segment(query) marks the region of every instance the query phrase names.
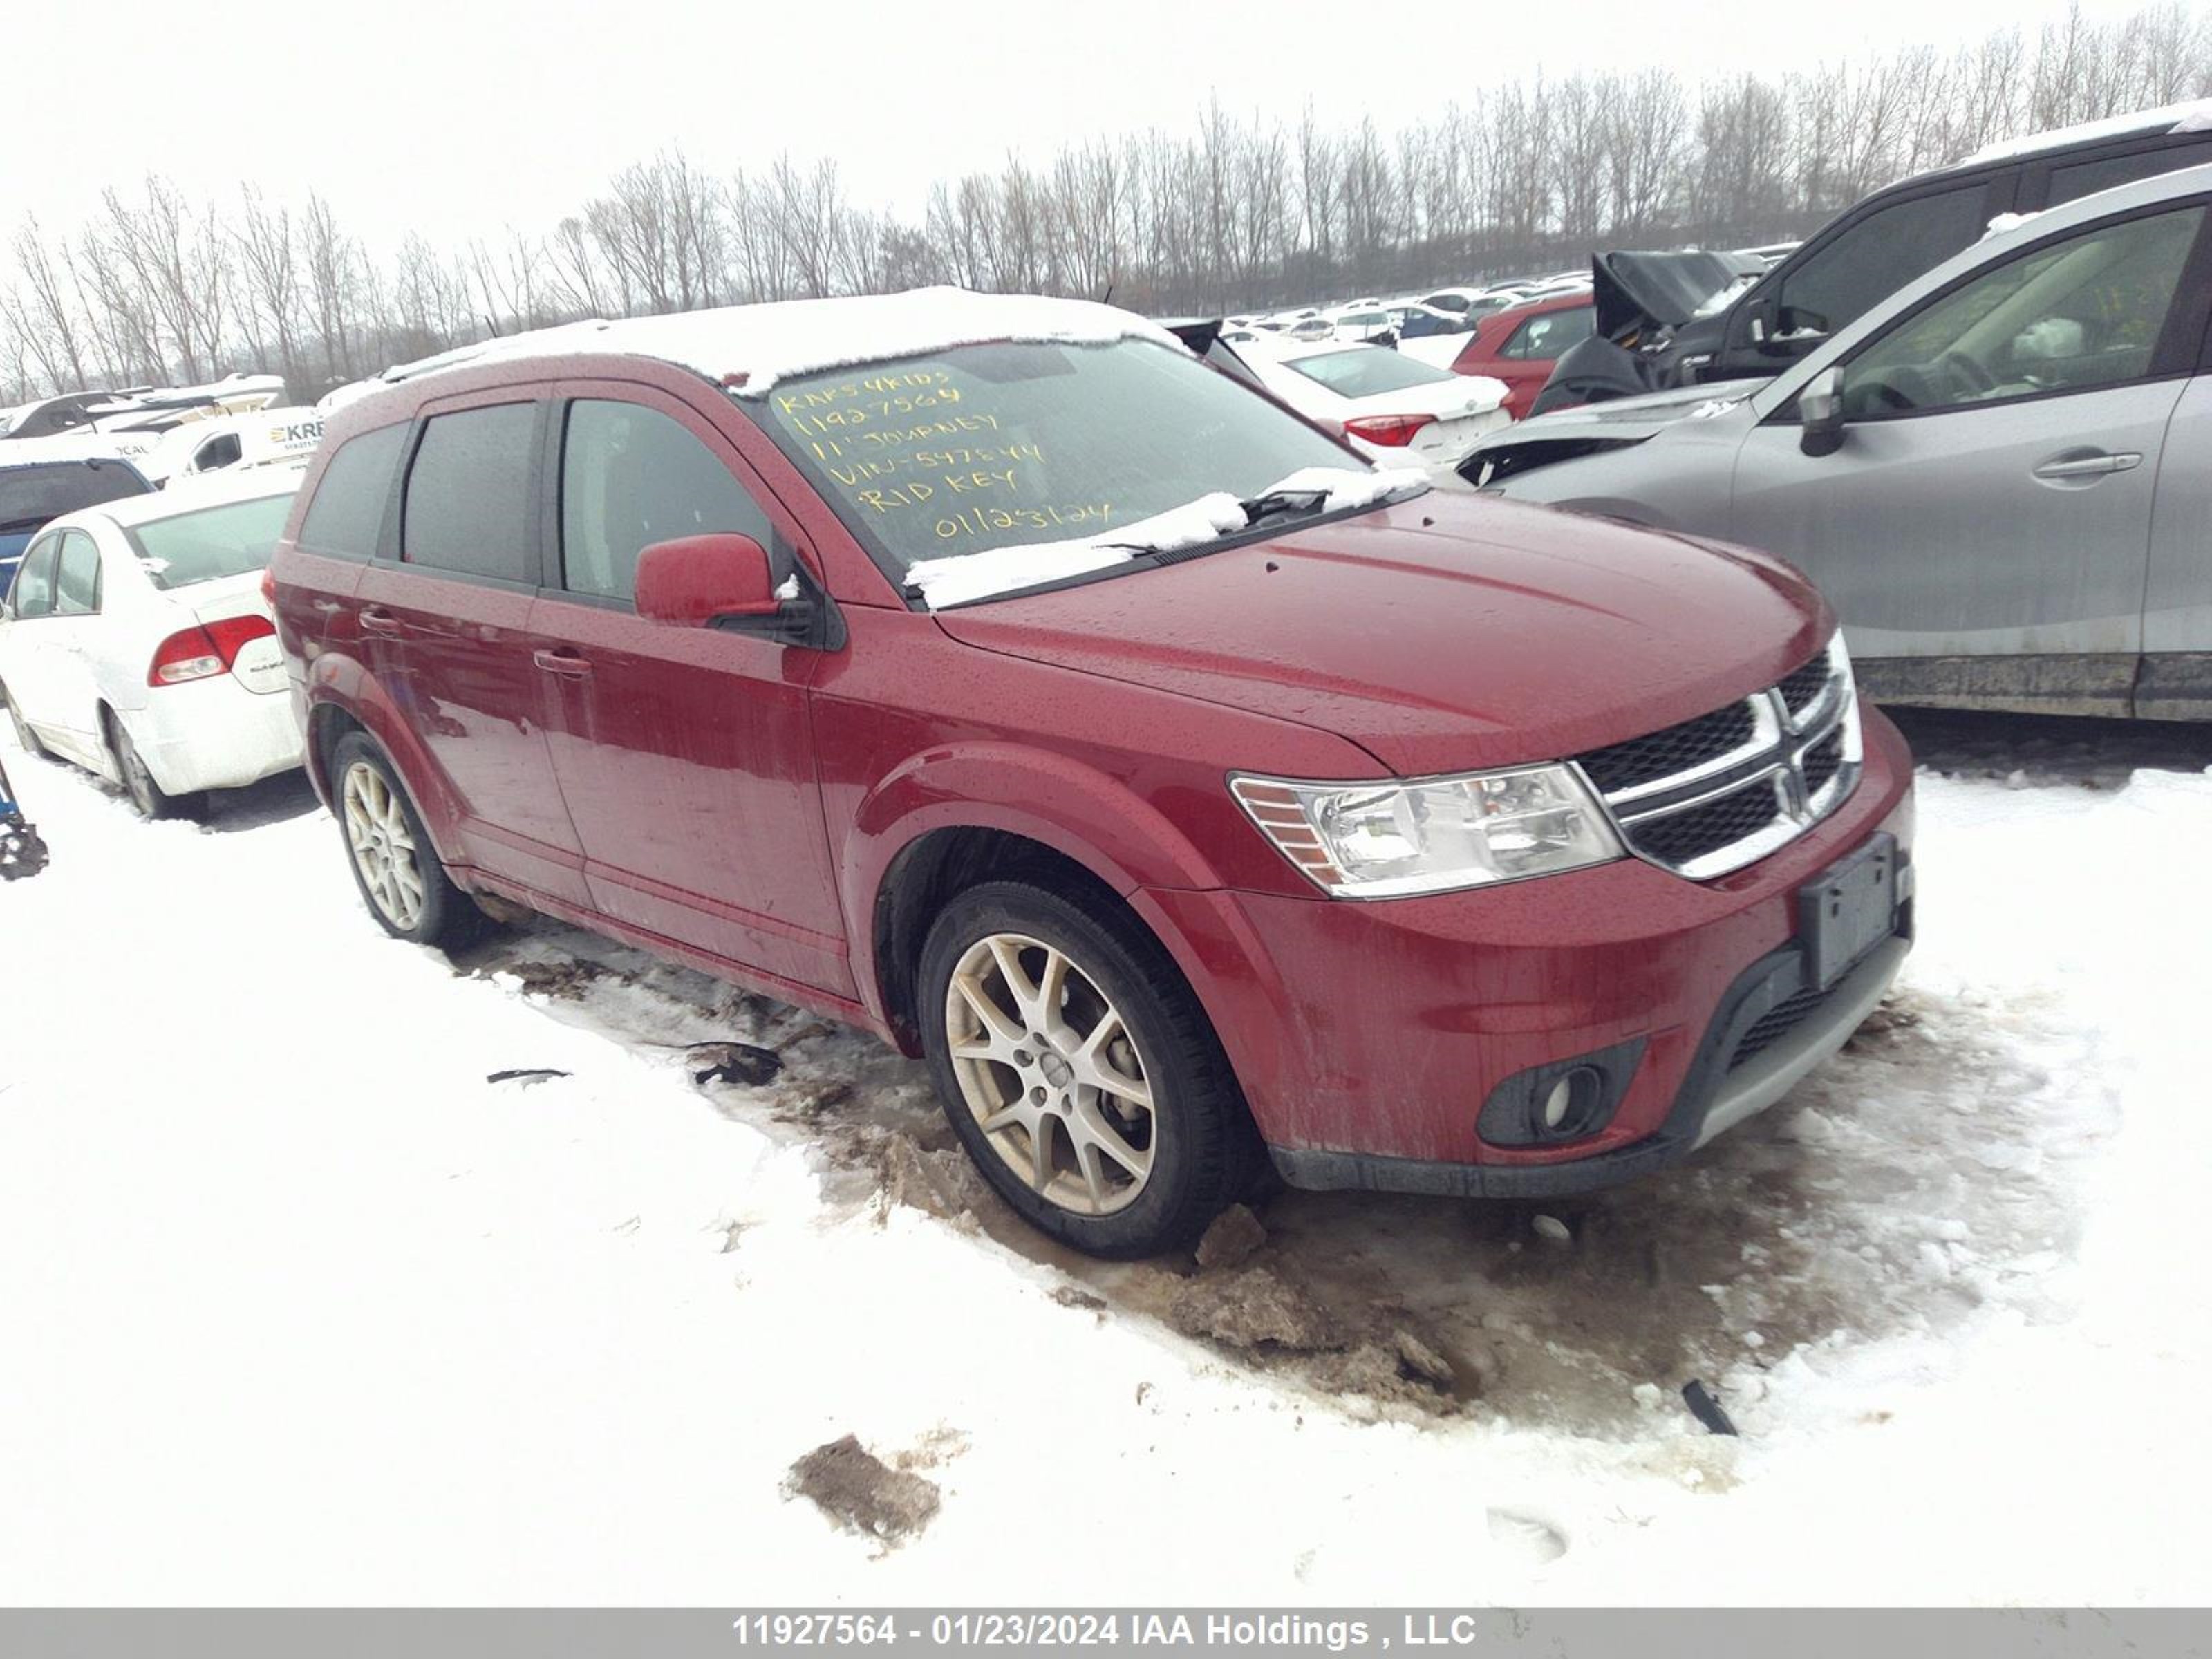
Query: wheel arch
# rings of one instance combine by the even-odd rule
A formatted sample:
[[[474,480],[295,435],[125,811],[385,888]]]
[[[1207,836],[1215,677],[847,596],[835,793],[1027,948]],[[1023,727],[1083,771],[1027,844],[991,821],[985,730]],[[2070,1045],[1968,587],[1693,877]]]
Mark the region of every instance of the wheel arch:
[[[383,687],[357,660],[329,652],[315,662],[307,695],[305,759],[312,782],[326,805],[335,805],[335,781],[330,775],[330,763],[337,744],[349,731],[362,731],[388,757],[412,800],[441,860],[451,867],[458,857],[458,804],[408,720]]]
[[[1185,836],[1149,804],[1112,778],[1070,759],[994,744],[935,750],[895,772],[868,796],[855,816],[840,866],[856,980],[884,1028],[906,1053],[919,1052],[914,997],[921,943],[936,914],[957,892],[983,881],[1019,875],[1080,887],[1127,913],[1160,944],[1193,988],[1199,987],[1187,945],[1141,898],[1144,887],[1207,888],[1220,884],[1211,865]]]

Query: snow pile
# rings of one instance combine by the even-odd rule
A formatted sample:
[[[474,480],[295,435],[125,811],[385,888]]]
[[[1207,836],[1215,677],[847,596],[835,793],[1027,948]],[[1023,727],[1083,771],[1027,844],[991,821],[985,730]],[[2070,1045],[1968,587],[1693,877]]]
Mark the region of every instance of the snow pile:
[[[934,609],[941,609],[1105,568],[1149,553],[1170,553],[1204,544],[1246,529],[1249,517],[1237,495],[1223,490],[1109,532],[1087,537],[1013,545],[917,562],[907,568],[905,581]],[[1311,467],[1296,471],[1259,494],[1320,492],[1325,497],[1318,512],[1351,510],[1411,497],[1430,488],[1427,476],[1418,469],[1365,470]]]
[[[1994,216],[1989,220],[1983,236],[1978,240],[1984,241],[2004,234],[2040,217],[2043,210],[2031,212],[2005,212]]]
[[[55,850],[46,874],[0,889],[12,1037],[0,1047],[0,1322],[24,1355],[0,1383],[0,1486],[38,1498],[0,1507],[0,1598],[8,1603],[933,1604],[999,1597],[1005,1539],[1036,1534],[1041,1470],[1113,1541],[1115,1582],[1103,1591],[1096,1552],[1044,1551],[1025,1564],[1019,1600],[1086,1605],[1125,1591],[1168,1603],[1497,1603],[2188,1602],[2203,1594],[2202,1545],[2177,1518],[2212,1475],[2202,1395],[2212,1359],[2212,1310],[2194,1281],[2212,1237],[2200,1054],[2212,775],[2142,772],[2122,791],[1923,776],[1919,945],[1891,1016],[1782,1105],[1645,1188],[1476,1274],[1468,1246],[1500,1219],[1480,1206],[1323,1194],[1267,1212],[1274,1249],[1302,1216],[1334,1215],[1334,1261],[1375,1255],[1425,1273],[1422,1294],[1498,1344],[1510,1400],[1567,1388],[1556,1341],[1518,1329],[1565,1301],[1618,1371],[1596,1373],[1626,1426],[1578,1426],[1534,1408],[1423,1419],[1304,1390],[1107,1301],[1161,1268],[1101,1267],[1079,1294],[1062,1271],[877,1195],[820,1155],[841,1120],[924,1106],[921,1072],[857,1036],[670,969],[659,989],[601,979],[532,935],[487,979],[382,937],[360,908],[331,822],[293,786],[267,786],[210,825],[146,824],[82,775],[9,750],[11,774]],[[839,1530],[785,1487],[795,1462],[849,1434],[870,1455],[939,1489],[937,1513],[895,1550]],[[1670,1291],[1720,1309],[1731,1358],[1702,1371],[1744,1436],[1707,1436],[1675,1395],[1695,1355],[1661,1328],[1633,1361],[1626,1325]],[[737,1036],[849,1085],[843,1104],[811,1106],[784,1084],[695,1089],[678,1044]],[[1616,1273],[1602,1234],[1674,1206],[1697,1211],[1695,1277],[1678,1285],[1680,1254]],[[1795,1189],[1778,1226],[1734,1195]]]
[[[742,375],[737,395],[761,398],[782,379],[997,341],[1097,345],[1137,338],[1185,350],[1173,334],[1129,312],[1089,301],[1028,295],[985,295],[949,287],[931,287],[895,294],[755,304],[613,321],[592,319],[491,339],[386,371],[384,380],[410,380],[452,368],[522,356],[610,353],[647,356],[683,366],[715,381]]]

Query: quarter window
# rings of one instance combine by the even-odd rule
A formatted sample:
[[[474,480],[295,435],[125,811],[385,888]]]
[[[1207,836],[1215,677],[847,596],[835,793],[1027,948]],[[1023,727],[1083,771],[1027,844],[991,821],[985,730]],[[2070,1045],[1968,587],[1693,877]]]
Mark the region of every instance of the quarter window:
[[[379,428],[350,439],[337,449],[323,471],[298,536],[300,546],[318,554],[366,561],[377,554],[395,471],[407,428],[403,423]]]
[[[561,498],[564,584],[570,592],[626,600],[634,598],[635,566],[641,549],[659,542],[714,532],[746,533],[767,547],[770,538],[768,518],[722,461],[681,422],[653,409],[617,401],[581,400],[571,404],[564,443]]]
[[[532,580],[531,472],[537,405],[518,402],[459,411],[429,418],[409,475],[403,512],[402,557],[408,562],[456,574],[520,582]]]
[[[34,544],[20,565],[10,594],[15,616],[21,619],[46,617],[53,611],[55,573],[60,537],[55,536]]]
[[[2016,256],[1938,299],[1868,346],[1845,370],[1847,412],[1858,418],[1974,405],[2053,392],[2081,391],[2140,380],[2152,374],[2155,352],[2206,210],[2197,206],[2099,227]]]

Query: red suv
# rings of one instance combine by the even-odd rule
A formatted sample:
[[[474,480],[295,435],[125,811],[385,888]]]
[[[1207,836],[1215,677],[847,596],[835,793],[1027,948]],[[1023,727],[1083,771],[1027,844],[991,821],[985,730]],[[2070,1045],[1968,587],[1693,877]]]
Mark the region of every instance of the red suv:
[[[1535,398],[1549,380],[1556,358],[1592,334],[1595,308],[1589,289],[1582,289],[1499,311],[1478,321],[1471,337],[1450,366],[1456,374],[1496,378],[1510,388],[1504,405],[1513,420],[1525,419]]]
[[[398,938],[444,942],[482,922],[475,896],[561,915],[860,1026],[927,1060],[952,1125],[997,1191],[1038,1226],[1091,1253],[1129,1256],[1188,1243],[1268,1159],[1293,1184],[1479,1195],[1560,1194],[1656,1169],[1774,1099],[1843,1042],[1893,977],[1911,936],[1910,757],[1888,722],[1859,706],[1832,612],[1800,576],[1762,556],[1425,487],[1363,462],[1133,316],[1082,303],[933,294],[755,307],[552,331],[406,372],[335,415],[274,561],[272,587],[321,791],[370,909]]]

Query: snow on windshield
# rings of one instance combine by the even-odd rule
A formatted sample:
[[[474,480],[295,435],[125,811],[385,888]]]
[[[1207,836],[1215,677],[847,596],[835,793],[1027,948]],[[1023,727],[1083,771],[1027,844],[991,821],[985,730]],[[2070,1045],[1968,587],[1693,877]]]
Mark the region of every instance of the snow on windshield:
[[[1126,340],[1101,345],[992,342],[865,368],[789,378],[765,398],[740,402],[896,584],[915,566],[997,550],[1074,540],[1119,543],[1138,525],[1210,495],[1251,496],[1302,468],[1347,466],[1345,448],[1249,388],[1177,349]]]
[[[1110,532],[1069,540],[1012,546],[919,562],[908,569],[907,580],[933,609],[941,609],[1127,562],[1142,554],[1174,552],[1213,541],[1247,528],[1249,515],[1237,495],[1218,491]],[[1408,498],[1429,489],[1428,477],[1418,468],[1365,471],[1347,468],[1310,467],[1286,475],[1259,495],[1318,493],[1322,499],[1316,512],[1350,510]]]

